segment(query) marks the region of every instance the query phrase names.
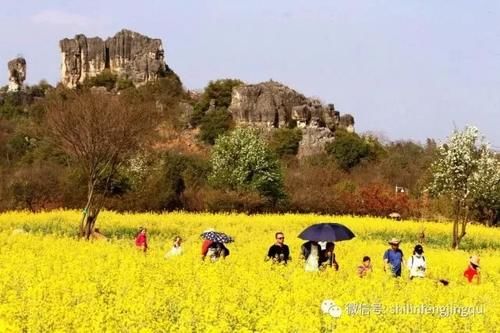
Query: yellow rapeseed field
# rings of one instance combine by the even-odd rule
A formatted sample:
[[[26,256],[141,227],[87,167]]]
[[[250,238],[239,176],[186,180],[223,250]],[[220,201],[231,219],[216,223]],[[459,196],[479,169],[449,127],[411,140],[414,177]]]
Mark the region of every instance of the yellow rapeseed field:
[[[171,213],[167,214],[120,214],[105,212],[100,215],[97,225],[110,240],[91,242],[78,240],[75,235],[81,213],[74,211],[55,211],[35,214],[16,212],[0,214],[0,332],[331,332],[500,332],[500,230],[471,225],[462,250],[449,251],[451,224],[410,221],[399,222],[374,218],[340,216],[334,217],[307,215],[260,215]],[[347,225],[357,236],[354,240],[337,243],[335,251],[341,270],[308,273],[299,259],[301,240],[296,237],[306,226],[319,221],[336,221]],[[390,237],[402,238],[401,248],[408,258],[422,229],[426,236],[425,253],[429,277],[419,281],[410,281],[406,270],[401,279],[392,278],[382,271],[382,256]],[[235,242],[227,246],[232,253],[226,260],[213,263],[200,261],[200,232],[211,227],[235,237]],[[274,265],[263,260],[269,246],[273,244],[275,231],[283,231],[294,258],[288,266]],[[481,256],[482,284],[468,284],[462,275],[471,253]],[[145,255],[134,248],[133,235],[140,225],[149,229],[150,251]],[[362,279],[357,276],[356,269],[364,255],[371,255],[374,271],[372,275]],[[184,239],[182,256],[166,259],[164,255],[176,234]],[[341,316],[335,318],[321,312],[320,305],[324,299],[333,300],[342,310]],[[438,278],[450,280],[448,287],[437,283]]]

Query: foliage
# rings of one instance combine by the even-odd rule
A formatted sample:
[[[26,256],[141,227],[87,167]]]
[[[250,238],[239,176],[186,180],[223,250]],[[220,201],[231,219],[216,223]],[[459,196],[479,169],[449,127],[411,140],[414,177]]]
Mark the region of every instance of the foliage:
[[[48,165],[35,165],[18,169],[16,173],[9,181],[9,189],[12,195],[14,201],[13,206],[18,209],[27,209],[31,211],[36,211],[43,209],[51,208],[50,203],[55,202],[59,196],[59,183],[58,174],[59,168],[55,165]]]
[[[355,133],[350,133],[338,130],[334,141],[326,145],[325,149],[327,153],[333,156],[341,168],[347,171],[359,164],[362,160],[369,157],[372,151],[371,152],[370,146],[367,141]]]
[[[242,81],[235,79],[221,79],[214,81],[210,81],[200,98],[194,106],[194,111],[190,122],[194,126],[200,125],[206,113],[209,109],[213,100],[212,108],[217,109],[226,109],[231,105],[232,93],[233,88],[243,84]]]
[[[257,132],[250,129],[240,128],[227,135],[218,138],[213,149],[211,158],[212,172],[209,177],[209,181],[215,186],[235,190],[250,191],[255,190],[263,196],[275,201],[284,197],[282,176],[279,162],[271,152]]]
[[[472,176],[470,181],[472,204],[479,212],[487,214],[488,223],[492,223],[498,215],[500,211],[500,161],[498,160],[493,152],[483,147],[477,162],[476,171]]]
[[[110,91],[115,88],[116,84],[118,80],[118,76],[110,71],[109,69],[105,69],[100,73],[93,77],[86,78],[83,84],[84,87],[104,87],[107,89],[106,90]]]
[[[498,162],[489,150],[487,145],[480,136],[479,130],[475,127],[470,126],[465,128],[462,132],[455,131],[446,144],[441,145],[438,149],[438,159],[431,165],[432,175],[432,180],[428,187],[429,194],[437,196],[449,196],[454,204],[455,212],[455,221],[453,228],[452,247],[458,247],[462,238],[466,235],[466,228],[470,208],[476,199],[483,204],[488,202],[495,196],[500,171]],[[459,220],[461,224],[461,230],[459,235]]]
[[[298,154],[299,144],[302,139],[302,130],[295,128],[296,129],[279,128],[272,132],[269,144],[270,148],[280,157],[290,155],[292,156]]]
[[[202,118],[200,128],[199,139],[208,144],[213,145],[218,137],[228,132],[233,126],[231,114],[226,109],[222,108],[209,112]]]

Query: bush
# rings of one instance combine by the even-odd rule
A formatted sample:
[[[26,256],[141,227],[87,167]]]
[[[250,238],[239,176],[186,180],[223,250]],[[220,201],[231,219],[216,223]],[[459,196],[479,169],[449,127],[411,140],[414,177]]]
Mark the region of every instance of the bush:
[[[115,88],[118,79],[117,75],[112,73],[110,70],[106,69],[101,72],[97,76],[88,78],[84,81],[83,85],[86,87],[104,87],[107,89],[106,90],[110,91]]]
[[[279,200],[284,198],[282,174],[278,160],[270,150],[255,130],[250,129],[240,128],[230,134],[219,137],[213,149],[211,158],[212,172],[209,177],[210,183],[216,187],[243,192],[254,191],[267,198],[274,204]]]
[[[302,139],[302,131],[299,129],[294,129],[280,128],[273,131],[269,143],[270,148],[280,157],[283,157],[287,155],[296,155],[298,152],[299,144]]]
[[[265,211],[267,205],[266,201],[257,192],[247,191],[242,192],[238,191],[210,190],[205,192],[205,197],[206,207],[209,211],[216,212],[244,212],[248,214],[258,213]]]
[[[232,89],[244,83],[236,79],[220,79],[215,81],[210,81],[203,93],[199,101],[194,106],[194,112],[189,122],[194,126],[198,126],[202,121],[206,113],[209,109],[212,100],[214,109],[226,109],[230,106],[232,97]]]
[[[365,140],[355,133],[350,133],[342,131],[338,131],[334,141],[327,144],[325,148],[328,154],[332,155],[341,168],[347,171],[359,164],[364,159],[370,156],[371,151],[370,146]]]
[[[210,112],[204,115],[203,119],[202,119],[200,128],[199,139],[208,144],[213,145],[215,141],[219,136],[228,132],[232,127],[232,118],[230,114],[226,109],[222,108]]]
[[[59,174],[60,166],[48,165],[35,165],[19,168],[10,180],[8,188],[13,202],[13,208],[20,209],[28,209],[34,211],[56,207],[59,203],[60,194],[59,187]]]

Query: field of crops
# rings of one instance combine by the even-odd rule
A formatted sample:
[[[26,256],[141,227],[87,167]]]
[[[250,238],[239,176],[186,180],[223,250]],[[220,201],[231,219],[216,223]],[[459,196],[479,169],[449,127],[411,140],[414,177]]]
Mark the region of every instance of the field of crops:
[[[451,225],[410,221],[399,222],[382,219],[340,216],[334,217],[307,215],[224,215],[175,213],[160,215],[103,213],[96,224],[110,240],[91,242],[78,240],[75,236],[80,213],[75,211],[56,211],[36,214],[13,212],[0,215],[0,332],[330,332],[500,332],[500,302],[498,291],[500,284],[500,230],[471,225],[461,251],[449,251]],[[335,221],[346,224],[357,236],[354,240],[337,243],[335,251],[341,270],[307,273],[298,257],[302,241],[296,237],[306,226],[319,221]],[[407,258],[423,229],[426,236],[425,252],[429,277],[420,281],[410,281],[406,271],[401,279],[392,278],[382,271],[382,256],[390,237],[401,237],[404,254]],[[226,232],[236,239],[228,246],[232,253],[226,260],[213,263],[200,261],[200,232],[211,227]],[[273,244],[275,231],[283,231],[294,258],[288,266],[273,265],[263,260],[269,246]],[[482,284],[468,284],[462,275],[472,253],[481,255]],[[134,248],[133,237],[139,225],[149,229],[150,251],[145,255]],[[364,255],[372,256],[374,271],[372,275],[362,279],[357,276],[356,269]],[[168,259],[164,256],[176,234],[184,239],[182,256]],[[334,300],[342,310],[340,317],[335,318],[321,312],[320,305],[324,299]],[[450,280],[448,287],[437,283],[438,278]]]

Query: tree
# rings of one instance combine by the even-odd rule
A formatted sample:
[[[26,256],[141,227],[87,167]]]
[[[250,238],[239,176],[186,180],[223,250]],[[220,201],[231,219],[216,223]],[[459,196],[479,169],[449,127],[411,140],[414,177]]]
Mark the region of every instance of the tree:
[[[146,104],[142,104],[140,109],[132,103],[125,103],[117,96],[101,93],[65,91],[48,99],[46,106],[45,124],[49,138],[56,146],[70,157],[81,168],[87,183],[87,198],[80,226],[80,236],[88,239],[93,229],[94,224],[110,190],[110,184],[120,165],[133,155],[154,131],[158,113],[154,107],[150,107]]]
[[[216,187],[226,188],[231,190],[250,191],[256,191],[264,197],[270,199],[274,204],[278,200],[284,198],[283,184],[283,180],[279,162],[255,130],[244,128],[240,128],[227,135],[222,136],[217,139],[213,149],[211,159],[212,171],[209,177],[209,182]]]
[[[233,88],[242,85],[242,81],[235,79],[221,79],[214,81],[210,81],[202,94],[200,99],[194,106],[194,111],[190,121],[193,126],[199,125],[207,114],[207,112],[211,107],[215,109],[223,109],[227,110],[231,103],[232,97],[232,92]]]
[[[427,189],[432,196],[447,196],[452,200],[454,208],[454,217],[452,237],[452,247],[457,248],[465,235],[471,207],[474,203],[489,197],[489,189],[499,185],[497,180],[496,185],[489,183],[490,179],[494,182],[498,177],[498,163],[491,156],[488,146],[480,136],[479,131],[476,127],[467,127],[461,132],[455,131],[446,143],[438,147],[438,159],[431,165],[432,179]]]
[[[365,140],[355,133],[350,133],[338,130],[334,141],[327,144],[325,148],[328,154],[333,155],[336,161],[341,168],[347,171],[357,165],[365,158],[369,157],[371,152],[369,144]]]
[[[202,118],[200,128],[199,139],[208,144],[213,145],[218,136],[224,134],[230,130],[233,124],[231,114],[224,108],[222,108],[206,113],[204,117]]]
[[[270,140],[269,144],[272,150],[280,157],[288,155],[293,156],[298,153],[300,141],[302,140],[302,131],[296,128],[292,129],[284,128],[280,128],[273,131]]]
[[[488,226],[490,225],[496,220],[500,207],[500,163],[493,152],[484,147],[477,162],[477,172],[474,173],[471,179],[471,195],[474,207],[479,210],[480,214],[486,214]]]

